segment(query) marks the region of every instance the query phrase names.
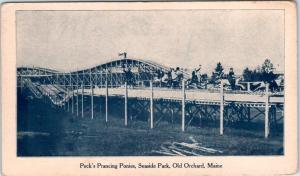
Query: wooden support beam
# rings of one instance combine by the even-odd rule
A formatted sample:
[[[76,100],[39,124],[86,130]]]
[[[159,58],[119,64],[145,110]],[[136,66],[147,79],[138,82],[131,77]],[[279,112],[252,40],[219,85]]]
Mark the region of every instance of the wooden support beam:
[[[72,99],[72,115],[74,112],[74,94],[73,85],[71,85]]]
[[[125,126],[127,126],[128,122],[128,93],[127,82],[125,82],[125,96],[124,94],[125,98],[125,103],[124,101],[125,107],[123,108],[125,108],[124,112],[125,118]]]
[[[78,108],[79,104],[79,97],[78,99],[79,93],[79,89],[78,84],[77,82],[76,91],[76,96],[77,94],[76,99],[76,115],[79,116],[79,106]]]
[[[78,108],[79,104],[78,106],[79,102],[79,97],[78,99],[79,93],[79,76],[77,71],[77,74],[76,77],[77,75],[76,80],[76,115],[79,116],[79,106]]]
[[[68,113],[70,110],[70,102],[68,96],[69,98],[69,88],[67,88],[67,104],[68,102],[67,107]]]
[[[91,119],[95,118],[94,117],[94,89],[92,84],[91,86]]]
[[[105,119],[107,123],[108,121],[108,83],[106,80],[105,86],[106,90],[105,95]]]
[[[251,108],[250,107],[246,107],[247,111],[246,114],[247,112],[247,119],[249,123],[251,120]]]
[[[64,95],[63,104],[64,110],[66,110],[66,97],[67,99],[66,95],[66,91],[65,93],[66,89],[65,76],[63,73],[63,79],[64,83],[63,87],[64,85],[64,90],[63,97]]]
[[[84,118],[84,87],[83,82],[81,86],[82,91],[81,102],[81,117]]]
[[[222,80],[221,79],[220,92],[220,135],[224,135],[223,134],[224,129],[223,131],[224,120],[224,115],[223,117],[224,113],[224,87],[223,89],[224,85]]]
[[[277,113],[276,115],[277,110],[276,106],[273,106],[273,113],[274,125],[276,129],[277,127]]]
[[[70,97],[73,92],[72,89],[72,84],[71,71],[69,74],[69,82],[70,80],[69,85],[70,88],[69,88],[71,92],[69,94]],[[71,100],[72,102],[71,101],[72,104],[70,105],[72,110],[71,111],[73,114],[73,101],[73,96],[69,98],[70,102]]]
[[[90,81],[91,95],[91,119],[93,119],[94,115],[94,110],[93,112],[94,107],[94,103],[93,98],[94,94],[93,90],[94,92],[93,88],[92,73],[91,68],[90,71],[90,80],[88,81]]]
[[[265,96],[266,100],[265,98],[265,138],[268,138],[269,134],[269,85],[268,82],[266,85]]]
[[[153,84],[151,80],[150,82],[150,92],[151,90],[150,95],[150,128],[153,129]]]
[[[182,82],[182,130],[184,133],[185,129],[185,98],[186,100],[185,91],[185,83],[183,79]]]
[[[23,84],[22,75],[20,78],[20,88],[21,86],[20,90],[21,88],[21,94],[23,91]]]

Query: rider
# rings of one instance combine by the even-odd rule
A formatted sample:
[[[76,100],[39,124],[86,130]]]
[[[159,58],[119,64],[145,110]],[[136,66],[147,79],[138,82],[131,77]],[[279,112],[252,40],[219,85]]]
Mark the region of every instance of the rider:
[[[161,84],[162,80],[163,73],[162,70],[159,69],[155,71],[154,78],[154,82],[159,82],[157,83]]]
[[[201,63],[195,71],[196,75],[198,79],[198,83],[201,83],[201,72],[202,66]]]
[[[177,80],[178,82],[181,81],[182,76],[183,78],[183,73],[178,66],[176,69]]]
[[[172,85],[172,68],[170,68],[170,69],[167,73],[167,78],[168,76],[167,80],[167,84],[170,88]]]
[[[262,75],[262,81],[266,82],[264,83],[269,83],[269,89],[270,87],[273,92],[274,90],[277,86],[276,81],[275,83],[276,76],[273,72],[273,69],[275,68],[268,68],[268,67],[264,69]]]
[[[228,75],[228,80],[231,86],[232,90],[236,89],[235,88],[235,74],[233,70],[233,68],[230,68]]]
[[[175,69],[171,68],[171,86],[173,87],[175,82],[177,78],[177,75]]]
[[[198,78],[196,74],[196,70],[194,70],[193,72],[192,70],[192,75],[191,80],[189,84],[190,85],[196,84],[197,86],[198,82]]]

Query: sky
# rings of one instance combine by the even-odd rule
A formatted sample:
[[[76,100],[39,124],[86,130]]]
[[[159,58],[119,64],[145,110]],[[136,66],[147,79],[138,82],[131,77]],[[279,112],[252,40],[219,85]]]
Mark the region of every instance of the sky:
[[[265,59],[270,59],[278,71],[284,71],[284,12],[280,10],[205,10],[153,11],[17,11],[17,66],[36,66],[50,68],[62,71],[68,71],[91,67],[118,58],[118,53],[126,50],[128,58],[136,58],[154,61],[169,67],[181,67],[192,69],[201,64],[203,72],[211,73],[215,67],[217,62],[221,62],[227,72],[231,66],[239,74],[246,67],[254,68],[262,64]]]

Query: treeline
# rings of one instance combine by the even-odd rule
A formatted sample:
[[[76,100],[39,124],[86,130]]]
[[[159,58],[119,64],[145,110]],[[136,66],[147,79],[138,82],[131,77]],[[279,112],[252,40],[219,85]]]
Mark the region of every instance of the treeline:
[[[242,81],[249,82],[254,82],[259,81],[268,82],[270,83],[277,79],[278,75],[274,74],[274,68],[272,63],[270,59],[266,59],[261,66],[259,66],[256,68],[252,70],[247,67],[243,70],[242,77]],[[211,75],[211,79],[209,81],[207,74],[203,74],[203,77],[211,83],[216,83],[221,79],[231,79],[236,78],[233,68],[230,68],[229,72],[228,73],[224,73],[224,69],[221,63],[219,61]]]

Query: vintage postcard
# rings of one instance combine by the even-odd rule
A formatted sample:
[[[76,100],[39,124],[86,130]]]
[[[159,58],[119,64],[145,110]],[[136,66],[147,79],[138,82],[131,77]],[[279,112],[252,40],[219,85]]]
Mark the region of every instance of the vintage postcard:
[[[10,3],[2,4],[1,13],[1,95],[3,175],[218,175],[283,175],[297,173],[297,86],[296,3],[288,1],[279,1],[257,2],[246,1],[242,2],[122,2],[58,3]]]

